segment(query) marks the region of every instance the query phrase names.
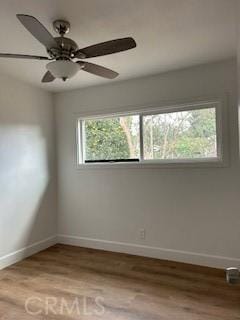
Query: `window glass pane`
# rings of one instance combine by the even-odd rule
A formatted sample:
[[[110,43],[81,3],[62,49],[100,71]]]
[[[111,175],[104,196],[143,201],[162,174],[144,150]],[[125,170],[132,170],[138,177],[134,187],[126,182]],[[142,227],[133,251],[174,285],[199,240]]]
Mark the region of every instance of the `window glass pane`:
[[[85,150],[85,161],[111,160],[132,159],[139,158],[140,151],[139,132],[139,118],[138,114],[133,116],[126,116],[96,119],[87,120],[83,121],[83,127],[84,135],[83,135]]]
[[[183,159],[206,158],[210,158],[217,157],[216,124],[216,108],[207,108],[195,110],[185,111],[143,116],[143,133],[144,155],[144,159],[148,160],[153,159]]]

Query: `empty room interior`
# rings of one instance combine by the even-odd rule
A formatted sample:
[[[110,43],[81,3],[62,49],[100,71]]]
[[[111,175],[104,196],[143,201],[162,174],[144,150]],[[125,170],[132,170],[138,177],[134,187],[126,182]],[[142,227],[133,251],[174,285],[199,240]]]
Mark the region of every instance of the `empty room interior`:
[[[0,0],[0,320],[78,320],[240,320],[240,166],[239,133],[240,80],[240,0],[234,0],[33,0]]]

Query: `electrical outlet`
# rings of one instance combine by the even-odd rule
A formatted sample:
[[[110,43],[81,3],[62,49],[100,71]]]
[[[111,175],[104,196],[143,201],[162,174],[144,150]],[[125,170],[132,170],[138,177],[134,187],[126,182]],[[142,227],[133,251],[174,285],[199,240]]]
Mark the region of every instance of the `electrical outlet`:
[[[144,229],[140,229],[139,231],[139,235],[141,240],[145,240],[146,236],[146,230]]]

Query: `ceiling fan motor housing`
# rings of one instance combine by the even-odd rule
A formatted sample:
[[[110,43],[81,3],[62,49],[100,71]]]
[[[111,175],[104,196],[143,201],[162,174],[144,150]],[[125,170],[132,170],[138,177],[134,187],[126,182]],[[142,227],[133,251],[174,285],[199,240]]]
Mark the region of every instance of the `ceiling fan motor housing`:
[[[52,58],[56,59],[69,60],[73,58],[74,58],[74,53],[77,49],[78,51],[78,46],[76,43],[76,42],[69,38],[63,37],[55,37],[55,39],[58,45],[58,47],[51,48],[47,50],[47,51]]]
[[[57,20],[53,22],[53,26],[56,32],[60,34],[60,37],[56,37],[54,38],[56,41],[58,46],[53,48],[47,49],[47,51],[51,57],[51,58],[59,60],[70,60],[74,57],[74,53],[79,49],[77,44],[76,43],[76,42],[69,38],[64,37],[64,35],[68,33],[70,29],[70,24],[68,21],[62,20]]]

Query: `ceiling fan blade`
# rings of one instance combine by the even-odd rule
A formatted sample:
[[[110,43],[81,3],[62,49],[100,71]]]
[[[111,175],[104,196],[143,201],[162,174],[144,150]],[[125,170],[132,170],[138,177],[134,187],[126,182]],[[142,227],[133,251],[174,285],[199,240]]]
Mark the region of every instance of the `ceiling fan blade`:
[[[59,47],[56,41],[52,35],[49,32],[35,17],[28,15],[20,14],[16,15],[19,20],[30,33],[48,49]]]
[[[41,82],[46,83],[51,82],[55,80],[55,78],[48,70],[43,77],[41,81]]]
[[[50,58],[42,56],[28,55],[22,54],[18,54],[4,53],[0,53],[0,58],[11,58],[24,59],[28,59],[45,60],[51,60]]]
[[[75,56],[77,58],[89,58],[111,54],[131,49],[136,47],[136,43],[134,39],[130,37],[126,37],[128,38],[117,39],[101,43],[84,48],[76,51]]]
[[[83,71],[85,71],[95,75],[103,77],[108,79],[112,79],[116,78],[119,74],[118,73],[114,71],[109,69],[102,66],[87,62],[80,61],[76,62],[79,64]]]

